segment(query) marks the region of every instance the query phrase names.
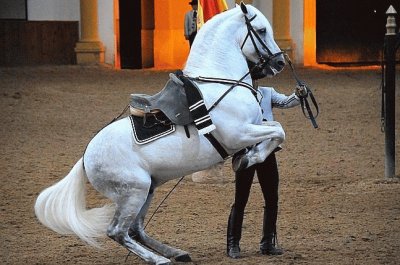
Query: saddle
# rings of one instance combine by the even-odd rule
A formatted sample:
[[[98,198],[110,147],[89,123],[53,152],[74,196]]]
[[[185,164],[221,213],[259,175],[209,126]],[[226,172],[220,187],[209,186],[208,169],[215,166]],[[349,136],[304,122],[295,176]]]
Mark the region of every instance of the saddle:
[[[199,134],[204,135],[216,149],[223,159],[227,159],[228,155],[224,148],[210,132],[216,128],[212,121],[208,110],[205,105],[202,94],[196,84],[187,77],[183,75],[182,70],[175,73],[170,73],[170,78],[163,89],[155,95],[137,94],[132,94],[130,104],[131,120],[134,132],[135,140],[138,144],[147,143],[169,134],[175,131],[175,125],[180,125],[184,126],[187,137],[190,137],[187,125],[194,124],[197,129]],[[155,122],[150,127],[146,127],[147,115]],[[153,127],[159,127],[157,131],[151,129]],[[145,132],[139,132],[145,129]]]
[[[170,73],[170,78],[162,90],[155,95],[137,94],[131,94],[130,104],[130,112],[133,116],[144,117],[148,115],[156,115],[161,111],[173,124],[180,125],[187,125],[193,122],[193,119],[190,114],[184,83],[176,74]],[[186,78],[185,82],[190,82],[193,86],[197,86],[192,81]],[[182,78],[183,76],[180,71],[177,74]]]

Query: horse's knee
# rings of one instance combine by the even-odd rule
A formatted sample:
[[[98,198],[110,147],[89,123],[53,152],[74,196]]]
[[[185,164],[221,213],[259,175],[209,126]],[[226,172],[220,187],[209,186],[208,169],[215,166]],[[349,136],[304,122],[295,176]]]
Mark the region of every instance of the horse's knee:
[[[129,237],[138,241],[139,241],[143,240],[146,236],[146,234],[143,228],[137,225],[132,225],[134,226],[131,226],[128,233]]]
[[[274,142],[279,142],[279,144],[283,143],[285,139],[285,133],[280,123],[276,121],[265,121],[262,123],[264,126],[268,126],[273,129],[271,133],[271,140],[276,141]]]
[[[107,236],[117,242],[121,244],[123,244],[125,235],[125,233],[121,232],[122,231],[116,229],[116,227],[109,227],[107,230]]]
[[[285,138],[285,133],[282,127],[279,127],[276,132],[276,136],[273,137],[274,140],[279,142],[280,144],[284,142]]]

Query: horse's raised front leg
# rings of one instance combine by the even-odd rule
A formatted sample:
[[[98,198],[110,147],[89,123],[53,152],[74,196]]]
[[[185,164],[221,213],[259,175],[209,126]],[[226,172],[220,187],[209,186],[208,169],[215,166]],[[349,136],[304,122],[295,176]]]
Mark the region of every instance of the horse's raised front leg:
[[[147,213],[151,202],[154,195],[153,190],[151,189],[145,203],[136,219],[135,223],[131,226],[129,234],[133,239],[137,241],[159,253],[163,256],[169,258],[173,258],[177,261],[182,262],[191,262],[191,259],[189,253],[179,249],[169,246],[158,241],[148,236],[144,230],[143,222],[145,217]]]
[[[151,264],[162,265],[171,264],[170,260],[162,256],[156,254],[141,245],[129,236],[129,229],[134,223],[140,211],[145,203],[149,189],[151,183],[137,183],[115,182],[114,185],[115,192],[114,197],[116,205],[116,211],[113,219],[107,231],[107,235],[114,240],[125,247],[130,251]]]
[[[260,142],[247,150],[247,152],[236,155],[233,159],[233,170],[236,171],[249,167],[255,164],[263,162],[285,139],[285,134],[282,127],[279,122],[269,121],[270,122],[265,122],[261,125],[253,125],[256,126],[265,126],[268,130],[268,134],[263,136],[267,136],[268,138]],[[261,127],[257,127],[254,131],[249,132],[248,136],[254,136],[255,139],[259,139],[264,137],[259,135],[259,130],[257,130]]]

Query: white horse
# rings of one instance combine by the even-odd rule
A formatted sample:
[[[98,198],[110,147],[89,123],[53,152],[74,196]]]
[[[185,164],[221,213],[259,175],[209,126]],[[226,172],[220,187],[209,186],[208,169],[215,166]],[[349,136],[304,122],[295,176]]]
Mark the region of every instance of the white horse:
[[[146,261],[155,264],[170,264],[172,258],[179,261],[191,261],[187,252],[164,244],[148,236],[144,230],[143,222],[156,188],[167,181],[205,169],[224,160],[205,136],[200,135],[194,125],[189,126],[190,138],[187,137],[183,126],[177,126],[175,132],[146,145],[136,145],[133,140],[130,119],[126,117],[110,124],[103,129],[90,141],[84,154],[65,178],[41,192],[35,204],[35,214],[42,224],[61,234],[75,234],[88,243],[98,247],[96,237],[107,235]],[[271,26],[263,14],[252,5],[242,5],[219,14],[205,24],[198,33],[183,71],[188,77],[211,77],[238,80],[251,84],[251,80],[246,60],[256,63],[262,60],[263,71],[272,76],[281,71],[285,63],[281,52],[274,40]],[[284,138],[284,132],[278,122],[262,123],[261,110],[256,98],[249,89],[242,86],[235,86],[209,113],[216,128],[212,133],[229,155],[246,147],[261,143],[253,151],[253,163],[263,160]],[[208,108],[217,101],[232,85],[217,83],[197,82]],[[86,210],[85,197],[85,179],[99,192],[113,201],[113,205]]]

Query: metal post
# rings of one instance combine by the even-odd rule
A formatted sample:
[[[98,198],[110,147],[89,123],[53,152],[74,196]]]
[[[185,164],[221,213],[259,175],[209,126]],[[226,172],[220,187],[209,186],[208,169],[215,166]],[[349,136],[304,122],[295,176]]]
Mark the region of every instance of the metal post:
[[[395,16],[397,12],[391,5],[386,12],[387,18],[385,41],[385,59],[386,65],[385,70],[384,97],[384,112],[385,118],[384,122],[385,126],[385,177],[395,177],[395,75],[395,71],[396,63],[395,65],[396,41],[396,25]]]

